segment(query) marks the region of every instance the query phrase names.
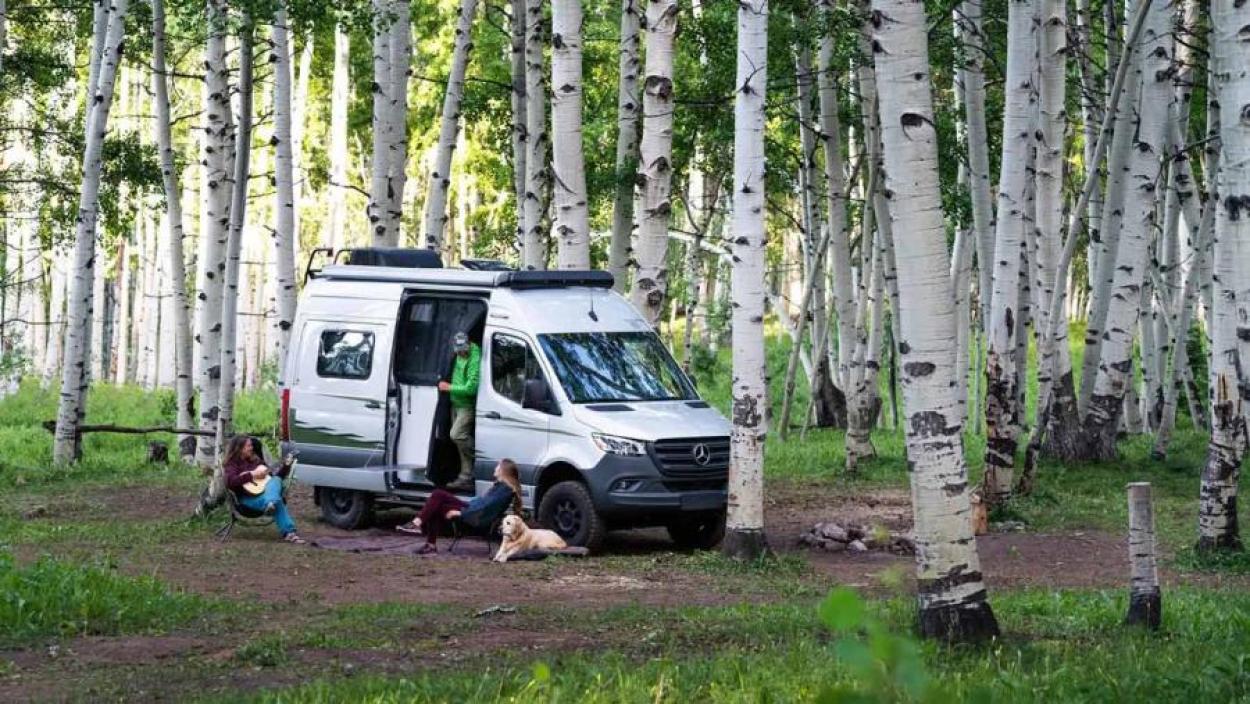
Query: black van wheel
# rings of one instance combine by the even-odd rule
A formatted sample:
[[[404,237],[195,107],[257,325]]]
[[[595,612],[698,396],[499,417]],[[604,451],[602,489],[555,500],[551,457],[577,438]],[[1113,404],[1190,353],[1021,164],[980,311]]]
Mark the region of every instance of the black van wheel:
[[[541,525],[558,533],[569,545],[581,547],[594,551],[600,547],[607,532],[606,526],[594,507],[593,501],[586,487],[578,481],[564,481],[555,485],[544,494],[538,510],[538,520]]]
[[[372,520],[373,506],[372,495],[360,491],[323,487],[320,491],[320,505],[323,519],[332,526],[343,529],[351,530],[366,526]]]
[[[681,548],[706,550],[714,548],[721,543],[725,534],[725,514],[719,513],[707,514],[687,517],[669,524],[667,530],[672,540]]]

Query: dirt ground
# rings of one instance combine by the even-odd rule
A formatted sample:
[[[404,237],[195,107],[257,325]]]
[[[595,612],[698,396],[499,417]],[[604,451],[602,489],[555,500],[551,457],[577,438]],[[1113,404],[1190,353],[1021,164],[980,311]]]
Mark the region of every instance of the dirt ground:
[[[883,592],[909,582],[913,558],[883,553],[829,553],[798,545],[797,536],[820,520],[879,525],[894,531],[908,530],[911,522],[908,495],[898,490],[830,498],[796,487],[773,487],[765,515],[770,547],[792,563],[807,564],[795,573],[769,578],[715,567],[715,561],[675,552],[662,529],[613,533],[602,555],[500,565],[488,561],[484,542],[466,538],[453,556],[415,557],[349,553],[280,543],[272,528],[240,528],[225,542],[213,538],[211,528],[150,547],[120,550],[112,557],[122,572],[154,576],[188,593],[273,605],[245,627],[195,628],[164,636],[91,637],[54,641],[0,654],[0,701],[143,699],[149,701],[174,701],[210,693],[238,692],[301,682],[316,676],[342,676],[362,672],[388,674],[455,665],[466,659],[506,652],[513,656],[601,649],[607,643],[629,650],[638,634],[579,623],[579,619],[541,617],[559,610],[590,615],[628,606],[675,607],[793,600],[797,589],[806,588],[814,597],[836,584]],[[985,535],[977,541],[989,589],[1081,587],[1123,588],[1127,580],[1127,550],[1124,537],[1095,532],[1052,534],[1015,532]],[[346,648],[299,644],[287,650],[284,664],[264,666],[240,662],[240,647],[266,635],[292,633],[348,604],[440,604],[431,616],[388,632],[388,647]],[[191,498],[158,486],[141,489],[110,489],[26,508],[28,521],[100,517],[120,501],[145,508],[151,519],[187,516]],[[309,491],[298,491],[292,503],[304,537],[350,535],[318,522]],[[411,514],[396,510],[380,516],[378,531],[385,531]],[[60,548],[68,557],[83,557],[89,546]],[[1217,581],[1219,577],[1185,575],[1185,583]],[[18,548],[19,559],[34,558],[35,548]],[[1164,583],[1177,583],[1178,575],[1164,569]],[[515,612],[479,613],[504,604]]]

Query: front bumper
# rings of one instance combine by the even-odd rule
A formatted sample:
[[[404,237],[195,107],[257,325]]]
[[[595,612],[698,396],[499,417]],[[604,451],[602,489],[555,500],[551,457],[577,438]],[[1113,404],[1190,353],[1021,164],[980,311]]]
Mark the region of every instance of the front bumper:
[[[598,464],[584,472],[596,508],[604,518],[615,524],[640,526],[661,524],[681,514],[724,511],[727,503],[727,473],[714,471],[697,478],[664,476],[649,455],[631,457],[606,455]]]

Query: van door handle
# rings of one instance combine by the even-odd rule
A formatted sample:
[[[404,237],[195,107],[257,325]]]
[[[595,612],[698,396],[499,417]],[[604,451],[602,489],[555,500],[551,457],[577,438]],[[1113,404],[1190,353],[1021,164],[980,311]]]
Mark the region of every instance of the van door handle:
[[[502,417],[498,412],[494,411],[488,411],[483,414],[483,418],[495,420],[500,420]]]
[[[368,409],[378,409],[382,408],[381,402],[375,400],[366,402],[365,407]]]

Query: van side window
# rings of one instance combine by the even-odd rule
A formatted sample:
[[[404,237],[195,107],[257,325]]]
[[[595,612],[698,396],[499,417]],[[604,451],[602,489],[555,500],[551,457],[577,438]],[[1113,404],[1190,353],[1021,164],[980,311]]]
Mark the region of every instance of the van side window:
[[[490,365],[491,369],[491,383],[496,393],[520,405],[522,401],[526,381],[532,379],[541,379],[543,375],[536,358],[525,341],[513,336],[497,333],[491,339]]]
[[[370,332],[335,330],[326,330],[321,333],[317,362],[317,374],[322,377],[352,379],[367,379],[370,375],[375,336]]]

